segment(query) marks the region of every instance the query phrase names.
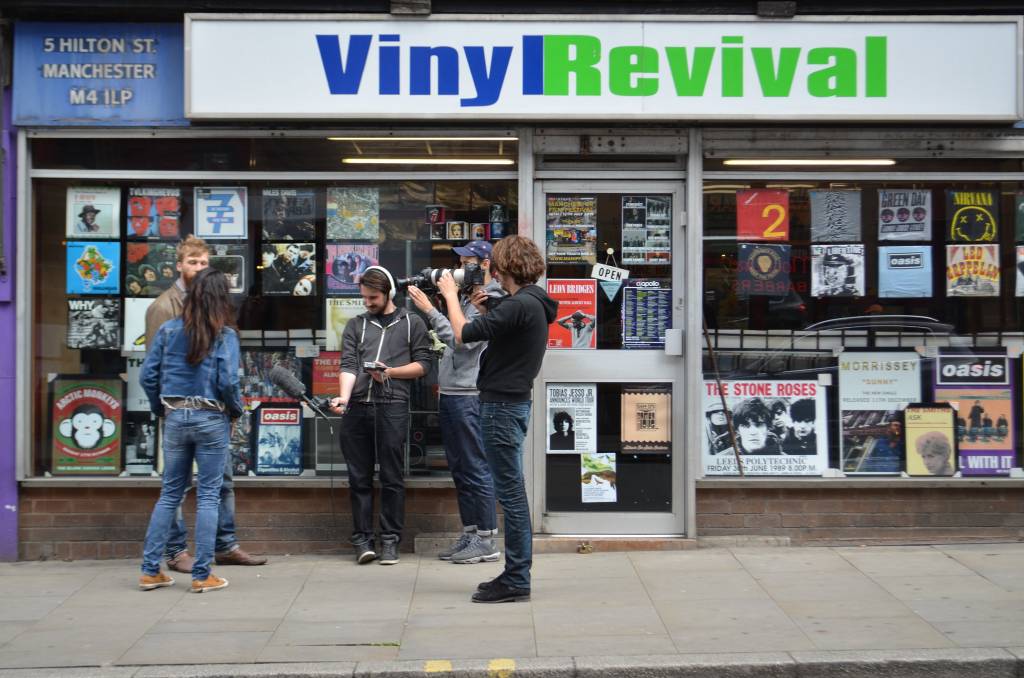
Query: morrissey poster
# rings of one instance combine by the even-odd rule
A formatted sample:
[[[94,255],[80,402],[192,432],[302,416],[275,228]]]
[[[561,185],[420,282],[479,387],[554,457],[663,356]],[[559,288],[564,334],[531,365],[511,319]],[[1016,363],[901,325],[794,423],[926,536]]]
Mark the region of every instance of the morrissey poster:
[[[55,475],[118,475],[121,470],[121,449],[123,412],[122,401],[124,383],[120,377],[78,376],[53,375],[50,385],[51,393],[51,436],[52,446],[51,473]]]
[[[66,237],[77,239],[117,239],[120,235],[120,215],[121,193],[119,188],[102,187],[98,188],[78,187],[69,187],[67,191],[66,212]]]
[[[181,201],[181,190],[177,188],[140,187],[129,189],[127,231],[126,236],[130,239],[178,239],[180,235]]]
[[[558,316],[548,329],[549,334],[547,348],[552,349],[596,349],[596,331],[597,281],[593,279],[547,279],[547,295],[558,302]]]
[[[999,245],[946,245],[946,285],[947,295],[951,297],[999,297],[1001,273],[999,257]]]
[[[932,250],[930,245],[879,246],[878,251],[878,297],[883,298],[930,298],[932,294]]]
[[[316,237],[315,221],[316,215],[316,206],[315,191],[311,189],[265,188],[262,192],[262,229],[264,241],[313,241]]]
[[[593,383],[548,383],[547,388],[547,422],[548,442],[546,450],[548,454],[570,454],[593,453],[597,451],[596,417],[597,405],[597,386]]]
[[[921,402],[921,358],[915,351],[892,351],[872,352],[846,351],[839,355],[839,405],[841,424],[841,469],[848,474],[897,474],[902,471],[905,442],[902,413],[908,404]]]
[[[623,386],[621,398],[621,451],[625,454],[671,454],[671,385],[648,384],[644,385]]]
[[[68,349],[88,349],[115,350],[120,348],[120,299],[67,299],[68,314],[67,319],[67,334],[66,341]]]
[[[811,240],[815,242],[853,242],[861,240],[861,190],[809,190],[811,217]]]
[[[999,208],[998,197],[996,191],[970,191],[950,189],[946,191],[947,242],[958,243],[989,243],[998,241],[998,228],[997,217]]]
[[[828,466],[828,444],[825,388],[816,380],[792,381],[744,381],[722,381],[726,405],[730,411],[745,475],[785,475],[820,476]],[[704,383],[703,407],[705,418],[705,433],[702,451],[702,465],[705,475],[738,475],[736,459],[717,382],[707,379]]]
[[[964,476],[1008,476],[1011,468],[1015,466],[1016,450],[1013,403],[1015,386],[1010,360],[1005,351],[993,350],[973,352],[941,349],[935,360],[933,399],[937,402],[948,402],[956,412],[956,438],[959,451],[959,467]]]
[[[932,218],[931,191],[915,189],[879,189],[878,194],[878,240],[883,241],[930,241],[932,236],[931,222]]]
[[[791,288],[790,276],[791,246],[787,245],[760,243],[739,243],[736,279],[736,293],[738,298],[743,299],[752,296],[765,296],[778,297],[785,296]]]
[[[596,226],[596,197],[592,196],[557,194],[549,194],[547,198],[546,213],[546,258],[548,264],[563,263],[595,263],[597,231]]]
[[[247,197],[247,188],[243,186],[234,187],[195,187],[194,192],[194,233],[196,237],[207,240],[222,239],[247,239],[248,232]]]
[[[121,246],[119,242],[68,241],[66,247],[66,295],[95,295],[118,294],[120,290],[120,274],[119,274]]]
[[[379,237],[379,189],[373,188],[328,187],[327,192],[326,217],[327,221],[327,240],[366,240],[376,242]]]
[[[866,280],[865,267],[865,248],[863,244],[849,244],[845,245],[811,245],[811,294],[816,297],[859,297],[865,295]]]

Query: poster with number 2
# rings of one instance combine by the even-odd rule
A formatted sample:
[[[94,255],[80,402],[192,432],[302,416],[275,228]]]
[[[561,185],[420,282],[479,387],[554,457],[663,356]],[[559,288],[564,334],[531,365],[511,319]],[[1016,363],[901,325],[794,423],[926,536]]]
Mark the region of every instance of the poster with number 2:
[[[737,235],[740,240],[773,241],[787,241],[789,237],[789,191],[781,190],[754,189],[737,191]]]

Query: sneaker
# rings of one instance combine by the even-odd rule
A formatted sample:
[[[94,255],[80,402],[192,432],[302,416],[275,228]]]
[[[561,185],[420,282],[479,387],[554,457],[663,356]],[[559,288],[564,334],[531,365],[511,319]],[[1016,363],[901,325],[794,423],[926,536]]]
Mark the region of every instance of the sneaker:
[[[373,549],[371,543],[367,542],[365,542],[354,545],[356,556],[356,562],[361,565],[369,563],[377,558],[377,554]]]
[[[491,580],[485,581],[478,584],[477,591],[486,591],[492,588],[499,583],[503,575],[500,575]]]
[[[191,593],[201,593],[226,588],[228,585],[228,580],[223,578],[218,577],[210,573],[205,580],[193,580],[191,586]]]
[[[380,558],[380,565],[393,565],[399,563],[398,546],[398,541],[382,541],[382,552]]]
[[[192,568],[194,564],[194,558],[189,554],[187,549],[176,554],[174,557],[167,559],[166,564],[170,570],[186,574],[191,574]]]
[[[139,588],[144,591],[151,590],[163,587],[168,587],[174,585],[174,580],[163,572],[159,572],[155,575],[141,575],[139,579]]]
[[[492,562],[497,561],[500,557],[500,553],[494,546],[493,540],[489,538],[482,538],[474,534],[471,539],[467,547],[451,556],[451,562],[458,564],[474,564],[482,562]]]
[[[479,590],[471,596],[472,602],[477,603],[490,603],[523,602],[530,600],[530,590],[512,587],[500,581],[498,581],[485,590]]]
[[[452,556],[466,548],[470,543],[473,536],[475,536],[475,532],[471,532],[463,531],[457,540],[450,546],[446,549],[442,551],[438,554],[439,559],[447,561],[452,559]]]

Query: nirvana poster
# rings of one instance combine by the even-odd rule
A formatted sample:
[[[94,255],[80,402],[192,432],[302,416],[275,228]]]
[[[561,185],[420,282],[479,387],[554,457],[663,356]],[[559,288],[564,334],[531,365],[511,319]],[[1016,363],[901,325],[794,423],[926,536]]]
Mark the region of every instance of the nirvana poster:
[[[124,381],[119,377],[77,376],[53,375],[50,385],[51,395],[51,472],[55,475],[118,475],[121,470],[121,454]]]
[[[68,312],[67,325],[67,348],[72,349],[96,349],[115,350],[120,347],[120,299],[97,299],[67,299]]]
[[[841,423],[841,469],[848,474],[898,474],[902,471],[905,442],[902,411],[908,404],[921,402],[921,358],[915,351],[862,352],[846,351],[839,356],[839,407]]]
[[[999,208],[998,197],[996,191],[978,191],[946,190],[946,212],[947,216],[946,241],[953,243],[989,243],[998,241],[998,227],[997,216]]]
[[[255,458],[257,475],[299,475],[302,471],[302,409],[298,407],[264,406],[259,407],[255,415],[257,421]]]
[[[812,476],[821,475],[828,466],[828,445],[825,389],[817,380],[797,381],[723,381],[721,393],[715,380],[706,380],[704,384],[703,404],[705,419],[705,432],[702,456],[704,473],[708,475],[738,475],[737,462],[722,402],[723,393],[731,415],[744,473],[748,475],[793,475]]]

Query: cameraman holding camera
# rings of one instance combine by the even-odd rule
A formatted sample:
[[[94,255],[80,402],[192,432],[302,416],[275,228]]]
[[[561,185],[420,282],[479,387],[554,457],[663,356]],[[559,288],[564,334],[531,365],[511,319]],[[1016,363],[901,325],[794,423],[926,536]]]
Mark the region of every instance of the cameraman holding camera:
[[[429,369],[431,358],[431,342],[421,318],[394,304],[396,285],[390,273],[381,266],[371,266],[363,273],[359,289],[367,311],[348,321],[343,332],[339,396],[331,401],[332,412],[343,415],[341,444],[348,466],[353,523],[352,541],[358,564],[365,564],[377,558],[373,541],[373,473],[375,457],[380,469],[381,497],[380,529],[382,550],[379,564],[390,565],[398,563],[398,546],[404,522],[403,454],[408,432],[410,381],[425,375]]]
[[[416,307],[426,315],[429,323],[446,347],[439,366],[439,413],[442,437],[450,470],[455,484],[463,533],[455,543],[440,553],[439,558],[459,564],[497,561],[501,554],[494,546],[493,537],[498,530],[493,483],[484,451],[480,426],[480,404],[477,380],[481,355],[488,345],[486,341],[457,344],[449,320],[434,306],[423,291],[410,285],[406,291]],[[490,299],[505,295],[500,286],[490,277],[491,244],[486,241],[471,241],[463,247],[454,247],[452,251],[460,257],[464,281],[458,303],[462,313],[470,322],[481,314],[470,302],[470,295],[482,289]]]
[[[489,345],[483,356],[477,382],[480,393],[483,441],[497,496],[504,510],[506,555],[504,572],[491,581],[481,583],[472,597],[474,603],[496,603],[529,600],[532,557],[532,529],[522,470],[522,443],[529,424],[533,383],[540,370],[547,344],[549,326],[557,316],[558,303],[534,283],[545,273],[544,259],[536,243],[522,236],[512,235],[497,241],[492,252],[491,273],[509,295],[497,301],[485,314],[468,322],[459,305],[457,285],[451,275],[443,275],[437,285],[447,303],[453,334],[460,345],[488,339]],[[485,292],[479,290],[470,300],[475,304],[486,302]]]

